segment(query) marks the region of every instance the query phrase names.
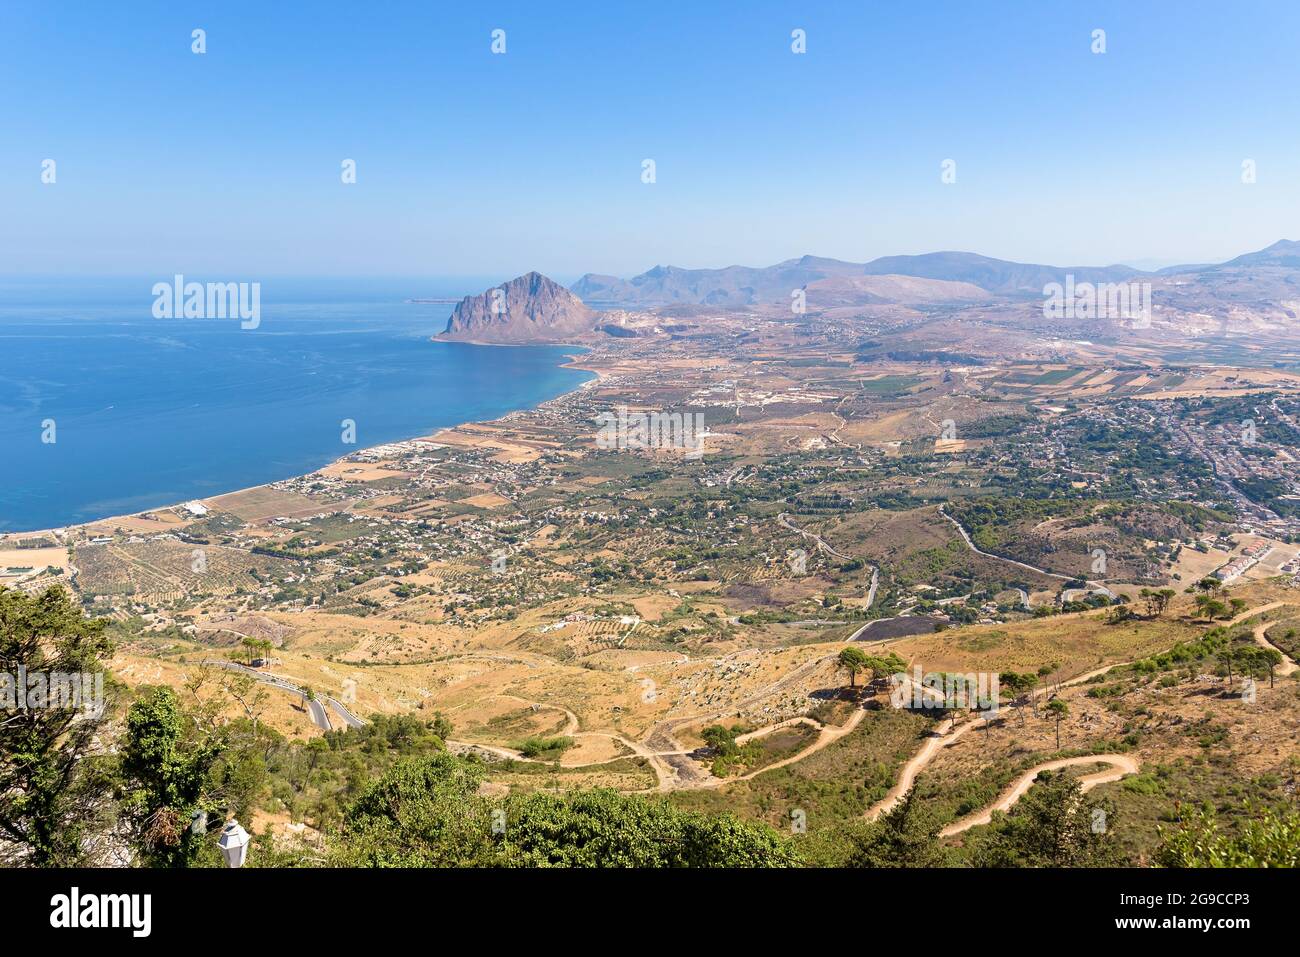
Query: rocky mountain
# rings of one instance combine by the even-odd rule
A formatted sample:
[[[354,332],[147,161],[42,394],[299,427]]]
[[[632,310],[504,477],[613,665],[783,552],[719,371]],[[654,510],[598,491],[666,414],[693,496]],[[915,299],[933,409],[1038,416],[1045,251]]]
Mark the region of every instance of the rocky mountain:
[[[577,296],[554,281],[536,272],[530,272],[478,295],[466,297],[456,305],[440,338],[449,340],[504,343],[549,342],[575,341],[589,336],[601,320],[601,313],[587,307]]]
[[[1267,333],[1293,338],[1296,318],[1300,316],[1300,242],[1282,240],[1264,249],[1242,255],[1220,264],[1188,265],[1163,269],[1154,287],[1154,300],[1157,307],[1157,320],[1163,318],[1180,334],[1203,336],[1219,333],[1256,336]]]

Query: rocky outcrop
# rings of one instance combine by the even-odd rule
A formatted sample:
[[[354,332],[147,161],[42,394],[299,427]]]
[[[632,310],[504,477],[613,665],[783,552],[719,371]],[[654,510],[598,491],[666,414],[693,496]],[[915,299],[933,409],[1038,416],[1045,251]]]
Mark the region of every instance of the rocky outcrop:
[[[475,296],[467,297],[457,304],[440,338],[459,341],[502,343],[569,342],[590,338],[602,314],[587,307],[578,297],[562,286],[537,272],[531,272]]]

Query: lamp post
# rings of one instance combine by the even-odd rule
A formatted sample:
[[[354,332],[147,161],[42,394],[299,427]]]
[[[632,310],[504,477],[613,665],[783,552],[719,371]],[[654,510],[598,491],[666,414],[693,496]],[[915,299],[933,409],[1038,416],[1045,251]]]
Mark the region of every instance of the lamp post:
[[[224,827],[218,841],[219,847],[228,867],[235,868],[242,867],[245,861],[249,839],[249,835],[239,824],[236,820],[232,819]]]

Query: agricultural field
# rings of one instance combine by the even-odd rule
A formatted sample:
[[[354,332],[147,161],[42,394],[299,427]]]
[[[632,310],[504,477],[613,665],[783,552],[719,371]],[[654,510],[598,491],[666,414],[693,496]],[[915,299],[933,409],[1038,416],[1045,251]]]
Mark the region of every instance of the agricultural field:
[[[79,570],[78,584],[87,597],[130,596],[141,601],[167,603],[198,595],[231,595],[240,590],[251,591],[258,585],[260,577],[271,578],[286,566],[282,561],[220,546],[196,546],[171,540],[134,543],[87,544],[76,549],[74,559]]]

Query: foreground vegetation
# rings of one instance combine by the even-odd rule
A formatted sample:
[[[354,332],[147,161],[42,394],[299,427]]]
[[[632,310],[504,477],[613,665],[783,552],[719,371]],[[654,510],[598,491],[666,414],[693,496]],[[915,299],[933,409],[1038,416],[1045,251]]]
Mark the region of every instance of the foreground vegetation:
[[[180,690],[159,686],[127,690],[109,683],[110,705],[102,715],[76,717],[56,709],[23,710],[0,722],[0,852],[6,865],[134,864],[159,868],[219,865],[214,833],[221,821],[275,811],[310,826],[310,835],[287,841],[266,829],[249,859],[253,866],[577,867],[1002,866],[1092,866],[1135,863],[1122,825],[1133,795],[1151,794],[1144,775],[1128,780],[1113,799],[1084,796],[1071,773],[1043,774],[1018,805],[956,846],[939,838],[941,827],[998,791],[1011,772],[993,767],[961,801],[917,787],[877,822],[864,821],[863,811],[884,794],[929,721],[923,715],[886,711],[805,760],[720,791],[681,792],[669,798],[622,794],[606,789],[490,791],[484,761],[448,752],[451,724],[443,717],[375,716],[362,727],[291,742],[259,720],[263,690],[245,674],[203,672]],[[1168,866],[1294,866],[1300,851],[1300,813],[1274,803],[1238,826],[1226,827],[1211,807],[1197,807],[1160,829],[1152,862]],[[100,670],[111,651],[102,622],[85,619],[59,588],[34,597],[0,589],[0,658],[9,668]],[[706,728],[722,766],[762,764],[762,753],[735,743],[736,728]],[[815,826],[779,826],[791,805],[811,811]],[[534,741],[543,755],[562,752],[569,738]],[[841,665],[852,677],[873,665],[851,656]],[[1215,648],[1239,635],[1235,630],[1209,633]],[[1152,780],[1174,780],[1157,768]]]

